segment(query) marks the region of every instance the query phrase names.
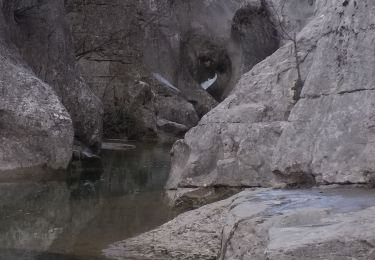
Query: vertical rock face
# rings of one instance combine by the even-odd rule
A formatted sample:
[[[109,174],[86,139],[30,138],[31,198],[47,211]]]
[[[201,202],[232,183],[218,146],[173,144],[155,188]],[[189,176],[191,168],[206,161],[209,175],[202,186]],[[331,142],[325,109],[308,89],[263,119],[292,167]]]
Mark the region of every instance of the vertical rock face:
[[[0,65],[1,69],[0,78],[0,89],[1,93],[0,102],[0,138],[1,142],[0,157],[0,171],[44,165],[54,168],[65,167],[70,159],[71,155],[71,149],[73,138],[73,132],[72,123],[69,115],[59,100],[50,86],[43,82],[38,78],[21,58],[18,51],[12,43],[10,35],[12,28],[9,24],[8,19],[13,18],[13,13],[10,7],[14,3],[2,0],[1,5],[0,20],[1,25],[0,32]]]
[[[106,131],[107,135],[120,135],[133,136],[132,130],[137,129],[138,137],[147,136],[155,137],[166,134],[177,136],[198,123],[198,119],[208,112],[229,93],[245,67],[249,68],[272,53],[278,46],[274,28],[260,3],[254,1],[224,0],[206,1],[119,1],[108,3],[100,1],[80,1],[66,0],[66,6],[74,37],[76,56],[90,86],[103,101],[105,106],[105,127],[111,131]],[[163,113],[158,104],[169,102],[171,112]],[[254,51],[243,50],[251,38]],[[126,123],[118,126],[118,118],[123,118]],[[261,24],[262,28],[255,33],[255,24]],[[241,19],[241,14],[249,14],[249,19]],[[256,51],[261,44],[265,46],[261,52]],[[203,89],[201,84],[213,81]],[[165,122],[173,128],[165,128]]]
[[[173,163],[168,188],[223,185],[230,186],[268,186],[279,182],[288,184],[313,183],[323,184],[336,183],[373,183],[375,167],[372,158],[374,154],[372,125],[373,111],[373,77],[374,57],[370,52],[374,36],[371,13],[375,7],[371,1],[286,1],[285,5],[278,1],[265,1],[272,21],[279,27],[279,34],[284,45],[271,56],[258,64],[241,78],[232,93],[218,106],[204,117],[196,127],[187,133],[184,140],[177,141],[173,149]],[[303,85],[301,95],[297,95],[297,69],[293,42],[283,35],[284,30],[290,35],[296,34],[298,56]]]
[[[375,9],[375,4],[371,1],[328,1],[324,17],[320,18],[323,22],[322,31],[324,33],[317,43],[310,69],[308,73],[302,93],[302,98],[293,109],[288,122],[278,142],[274,156],[274,168],[280,177],[285,178],[287,182],[299,182],[301,177],[312,176],[317,183],[373,183],[375,166],[373,159],[375,153],[373,123],[374,113],[374,72],[375,58],[371,50],[375,37],[373,26],[375,18],[372,14]]]
[[[198,117],[194,107],[172,86],[177,84],[158,70],[148,70],[144,65],[145,52],[149,52],[152,47],[146,43],[145,37],[154,43],[155,35],[146,36],[147,31],[157,23],[167,10],[162,13],[148,13],[148,7],[141,1],[120,1],[104,3],[100,1],[66,1],[66,6],[74,37],[76,56],[87,80],[91,88],[102,100],[105,107],[104,122],[105,134],[112,137],[116,136],[133,138],[162,137],[170,135],[182,136],[185,131],[197,123]],[[161,56],[166,56],[170,55],[165,48],[164,44],[159,52]],[[161,107],[164,102],[172,106],[170,112],[165,113],[165,105]],[[171,62],[162,66],[176,69],[176,65]],[[168,129],[164,128],[165,122],[172,127]],[[210,106],[215,103],[208,101]],[[165,60],[165,57],[158,57]]]
[[[74,136],[84,144],[93,147],[98,147],[101,137],[101,104],[84,82],[75,65],[69,30],[65,21],[63,2],[58,0],[48,1],[35,1],[31,0],[19,1],[2,0],[0,4],[0,89],[1,93],[0,102],[0,171],[23,169],[39,166],[46,166],[50,168],[62,168],[66,167],[71,157]]]
[[[101,141],[102,125],[102,106],[100,101],[86,84],[81,75],[76,65],[71,37],[68,24],[66,22],[64,4],[63,0],[41,1],[28,0],[26,1],[12,1],[8,4],[11,12],[8,21],[11,28],[11,38],[18,48],[23,58],[39,78],[51,85],[68,111],[72,118],[75,130],[75,137],[84,144],[94,148],[98,148]]]
[[[287,46],[280,49],[273,55],[260,64],[255,66],[252,71],[242,76],[232,94],[213,110],[203,117],[198,126],[187,133],[184,140],[178,141],[172,149],[173,157],[172,169],[167,187],[172,189],[179,187],[228,185],[233,186],[258,186],[269,185],[271,180],[270,165],[267,161],[273,154],[273,144],[278,140],[284,125],[284,121],[293,103],[291,90],[287,90],[288,84],[295,80],[293,60],[289,55],[290,50]],[[252,19],[258,24],[271,17],[263,17],[272,11],[260,1],[254,1],[237,15],[237,20],[243,20],[246,16],[241,12],[252,14],[264,9],[261,16],[255,15]],[[255,29],[260,31],[253,34],[274,35],[274,26],[270,25]],[[284,89],[276,87],[276,83],[282,85]],[[264,53],[268,50],[269,46],[265,45]],[[254,61],[248,58],[247,65]],[[260,47],[255,40],[253,46]],[[279,60],[283,60],[284,64],[279,64]],[[236,30],[244,30],[243,26]],[[272,43],[274,36],[269,38]],[[249,32],[254,27],[248,27]],[[248,19],[242,22],[247,23]]]

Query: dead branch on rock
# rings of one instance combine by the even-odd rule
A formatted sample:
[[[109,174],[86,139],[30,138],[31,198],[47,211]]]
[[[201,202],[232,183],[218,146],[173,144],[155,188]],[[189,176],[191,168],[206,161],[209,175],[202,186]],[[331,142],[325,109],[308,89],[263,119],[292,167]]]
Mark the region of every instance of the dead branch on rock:
[[[295,61],[295,68],[297,72],[297,79],[292,89],[294,92],[293,100],[296,102],[300,99],[301,94],[304,83],[301,72],[301,61],[298,54],[299,49],[296,32],[290,32],[288,31],[282,18],[282,14],[287,0],[282,0],[278,9],[272,4],[267,4],[272,11],[275,17],[276,23],[275,27],[279,33],[279,37],[284,40],[292,42],[293,53]],[[262,3],[265,4],[265,1]]]

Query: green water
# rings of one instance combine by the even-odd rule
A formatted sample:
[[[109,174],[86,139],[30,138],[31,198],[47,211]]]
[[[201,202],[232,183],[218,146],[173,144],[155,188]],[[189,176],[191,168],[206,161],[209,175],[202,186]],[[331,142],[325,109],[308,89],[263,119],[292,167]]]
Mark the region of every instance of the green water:
[[[125,151],[103,151],[101,163],[95,161],[72,165],[68,172],[65,180],[43,182],[21,181],[10,183],[0,183],[0,260],[88,260],[105,259],[101,254],[101,250],[114,242],[125,239],[154,228],[170,220],[176,214],[166,204],[163,193],[163,187],[167,179],[170,167],[169,146],[158,146],[150,144],[136,144],[136,149]]]

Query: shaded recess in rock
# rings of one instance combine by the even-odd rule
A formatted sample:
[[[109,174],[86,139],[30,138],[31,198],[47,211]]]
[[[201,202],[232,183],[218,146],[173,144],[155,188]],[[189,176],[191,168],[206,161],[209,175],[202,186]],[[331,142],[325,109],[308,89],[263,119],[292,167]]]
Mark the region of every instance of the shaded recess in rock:
[[[271,54],[278,47],[278,41],[274,36],[274,28],[267,17],[267,13],[263,7],[249,0],[243,1],[231,0],[199,1],[163,0],[154,2],[146,1],[133,1],[104,3],[100,0],[86,1],[78,1],[66,0],[68,16],[73,33],[77,59],[91,88],[103,101],[105,108],[105,130],[113,134],[138,138],[147,137],[164,138],[165,135],[180,138],[182,128],[189,129],[197,124],[198,120],[191,124],[186,124],[162,117],[155,108],[155,100],[167,94],[149,80],[154,74],[159,75],[163,82],[180,90],[179,94],[168,92],[168,99],[175,99],[174,105],[180,104],[186,109],[189,102],[195,111],[188,110],[188,119],[195,113],[200,119],[204,116],[230,93],[243,72]],[[174,125],[175,129],[159,127],[162,120],[170,121],[169,126]],[[205,92],[201,84],[214,78],[213,82]],[[178,111],[178,107],[171,107],[180,117],[184,117],[186,110]],[[128,133],[137,128],[138,134]],[[251,16],[247,20],[242,18],[247,15]],[[145,98],[138,101],[139,95]],[[105,17],[99,21],[98,17]]]
[[[243,73],[248,71],[255,65],[276,51],[279,47],[279,37],[276,25],[271,20],[271,14],[266,5],[265,2],[263,2],[257,6],[248,4],[238,10],[233,17],[231,34],[232,40],[242,49],[242,64],[243,66],[242,71]]]
[[[230,83],[232,78],[232,62],[225,45],[225,42],[220,43],[217,39],[212,39],[206,34],[202,34],[196,31],[191,31],[184,34],[181,41],[181,63],[186,64],[188,71],[192,77],[199,85],[208,80],[217,77],[217,80],[212,85],[208,87],[207,92],[211,95],[218,101],[222,101],[224,92]]]

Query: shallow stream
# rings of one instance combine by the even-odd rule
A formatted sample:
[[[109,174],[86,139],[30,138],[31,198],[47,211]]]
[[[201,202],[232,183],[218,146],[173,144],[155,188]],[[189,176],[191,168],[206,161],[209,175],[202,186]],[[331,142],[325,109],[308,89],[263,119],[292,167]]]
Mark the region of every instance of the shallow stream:
[[[163,187],[167,179],[170,167],[169,146],[136,143],[136,149],[124,150],[103,150],[101,163],[95,160],[84,163],[74,163],[68,171],[67,177],[62,180],[42,181],[18,181],[0,183],[0,260],[100,260],[105,259],[101,254],[101,250],[114,242],[125,239],[154,228],[166,222],[175,216],[175,212],[168,207],[163,194]]]

